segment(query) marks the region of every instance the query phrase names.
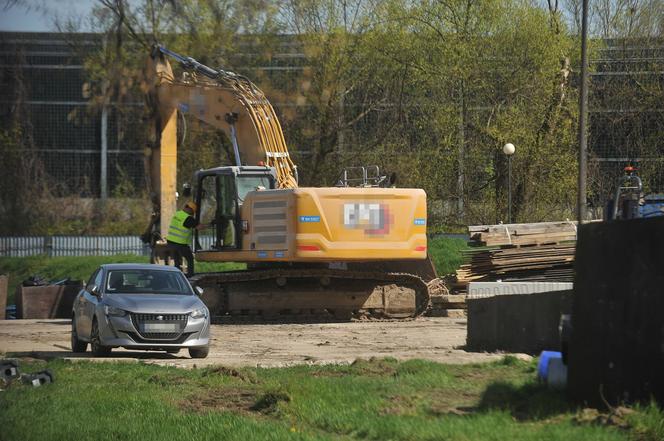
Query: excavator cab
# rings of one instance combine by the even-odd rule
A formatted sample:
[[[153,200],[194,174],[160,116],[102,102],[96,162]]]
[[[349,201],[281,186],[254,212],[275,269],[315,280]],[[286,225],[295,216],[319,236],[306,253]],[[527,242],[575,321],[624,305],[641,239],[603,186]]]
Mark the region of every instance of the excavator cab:
[[[241,235],[237,233],[242,230],[243,226],[239,215],[246,197],[250,192],[270,189],[274,189],[276,185],[276,173],[273,168],[260,166],[228,166],[198,171],[195,175],[195,201],[200,208],[196,214],[196,219],[199,223],[209,225],[209,228],[195,231],[195,251],[229,251],[241,248]]]

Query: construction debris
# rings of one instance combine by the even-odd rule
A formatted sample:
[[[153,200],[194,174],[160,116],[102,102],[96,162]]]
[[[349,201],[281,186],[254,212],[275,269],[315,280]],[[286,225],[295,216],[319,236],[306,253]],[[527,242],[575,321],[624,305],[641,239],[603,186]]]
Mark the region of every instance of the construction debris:
[[[466,309],[465,296],[461,295],[451,295],[444,280],[439,278],[431,280],[428,284],[428,288],[430,297],[429,300],[430,304],[426,315],[434,317],[444,317],[465,318],[466,314]]]
[[[48,369],[34,373],[27,373],[21,374],[18,361],[13,359],[2,359],[0,362],[0,383],[4,389],[7,387],[15,380],[20,378],[22,383],[28,385],[32,385],[34,388],[46,384],[54,382],[54,375],[52,371]]]
[[[32,374],[25,374],[21,375],[21,379],[24,384],[32,385],[34,387],[38,387],[50,383],[54,382],[54,375],[50,369],[48,369]]]
[[[19,377],[20,373],[18,363],[16,360],[4,359],[0,361],[0,379],[5,382],[9,382]]]

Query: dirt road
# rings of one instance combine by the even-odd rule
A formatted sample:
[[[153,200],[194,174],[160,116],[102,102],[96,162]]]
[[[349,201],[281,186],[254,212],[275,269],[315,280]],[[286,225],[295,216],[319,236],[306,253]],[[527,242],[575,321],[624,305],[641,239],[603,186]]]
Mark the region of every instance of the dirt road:
[[[498,354],[475,353],[466,352],[458,347],[465,345],[466,331],[466,320],[450,318],[420,318],[416,320],[397,322],[363,322],[308,324],[253,324],[213,325],[211,350],[208,358],[195,360],[189,358],[186,350],[174,355],[156,352],[130,351],[122,349],[114,349],[111,356],[105,360],[139,361],[184,367],[220,364],[231,366],[256,366],[273,367],[304,364],[350,363],[358,358],[383,357],[392,357],[403,360],[417,358],[449,363],[481,362],[501,358]],[[93,358],[88,354],[72,354],[69,348],[70,320],[0,320],[0,354],[41,358],[63,358],[73,360],[103,360]]]

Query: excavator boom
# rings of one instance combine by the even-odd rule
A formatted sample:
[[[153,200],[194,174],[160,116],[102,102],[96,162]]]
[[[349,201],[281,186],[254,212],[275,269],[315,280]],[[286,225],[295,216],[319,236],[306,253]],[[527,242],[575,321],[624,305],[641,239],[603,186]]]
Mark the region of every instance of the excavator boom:
[[[149,69],[156,73],[152,89],[160,108],[167,112],[178,110],[184,113],[190,113],[212,126],[222,130],[233,143],[236,165],[254,165],[262,163],[277,170],[277,188],[297,188],[297,176],[296,167],[290,157],[279,120],[272,106],[263,93],[257,86],[244,76],[222,69],[217,70],[203,64],[190,57],[186,57],[169,50],[159,45],[155,45],[150,58]],[[166,55],[173,57],[189,75],[176,79]]]

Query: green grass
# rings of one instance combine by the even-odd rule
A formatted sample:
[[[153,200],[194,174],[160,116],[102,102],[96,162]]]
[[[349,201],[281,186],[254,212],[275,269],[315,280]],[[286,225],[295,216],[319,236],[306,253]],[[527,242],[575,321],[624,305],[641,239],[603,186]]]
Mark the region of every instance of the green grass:
[[[36,274],[52,281],[61,280],[65,278],[87,281],[93,272],[99,265],[109,263],[147,263],[150,259],[146,256],[129,255],[97,256],[50,257],[44,255],[25,257],[0,257],[0,274],[9,274],[8,305],[13,303],[16,286],[29,277]],[[244,264],[226,263],[196,262],[196,272],[206,272],[245,268]]]
[[[507,358],[500,362],[478,365],[453,366],[418,360],[401,362],[390,359],[359,361],[349,366],[301,366],[277,369],[246,368],[237,370],[220,366],[189,370],[143,364],[70,362],[60,360],[23,362],[23,371],[33,371],[47,367],[54,371],[56,380],[54,384],[34,388],[15,383],[0,395],[0,439],[41,440],[103,440],[107,439],[176,440],[209,439],[254,440],[332,440],[336,439],[397,440],[661,440],[664,412],[654,404],[635,409],[623,426],[583,422],[578,418],[579,410],[567,403],[561,393],[549,391],[534,381],[536,365]]]
[[[0,274],[9,274],[8,304],[12,304],[16,286],[29,277],[36,274],[53,281],[60,280],[68,277],[72,279],[86,281],[99,265],[107,263],[147,263],[149,259],[145,256],[128,255],[67,257],[48,257],[44,255],[27,257],[0,257]],[[455,238],[437,237],[429,241],[429,253],[435,265],[439,275],[443,276],[455,271],[461,263],[461,257],[460,250],[468,248],[465,240]],[[196,272],[205,272],[220,271],[245,268],[244,264],[224,263],[196,262]]]
[[[454,272],[458,269],[462,262],[461,251],[469,248],[466,240],[459,238],[450,238],[441,236],[428,240],[428,246],[429,254],[434,263],[438,273],[441,277]]]

